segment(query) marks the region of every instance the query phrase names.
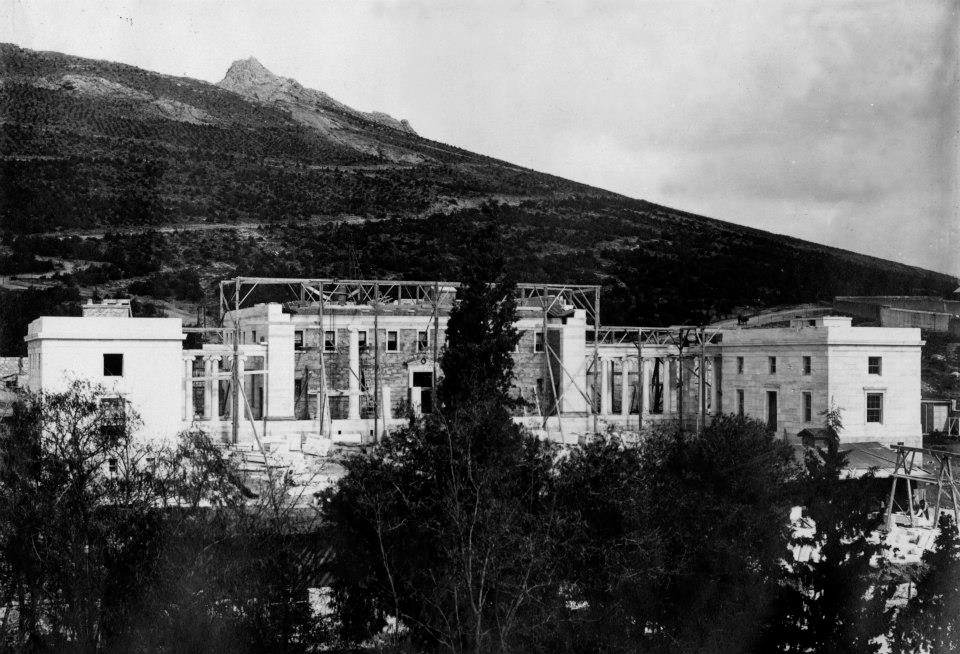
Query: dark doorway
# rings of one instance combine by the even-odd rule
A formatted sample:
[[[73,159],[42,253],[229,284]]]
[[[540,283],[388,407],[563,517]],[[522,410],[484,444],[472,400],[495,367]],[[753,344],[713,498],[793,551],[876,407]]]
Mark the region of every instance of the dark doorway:
[[[421,399],[421,413],[426,414],[432,413],[433,395],[433,372],[419,372],[415,371],[412,375],[412,387],[420,387]]]
[[[767,391],[767,426],[769,430],[776,431],[778,426],[777,422],[778,414],[778,395],[777,391]]]

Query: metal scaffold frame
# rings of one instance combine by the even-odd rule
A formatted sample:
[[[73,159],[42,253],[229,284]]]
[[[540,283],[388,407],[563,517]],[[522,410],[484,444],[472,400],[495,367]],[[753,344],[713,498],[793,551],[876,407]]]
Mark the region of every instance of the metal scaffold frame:
[[[907,510],[911,527],[916,526],[913,490],[913,484],[927,484],[936,488],[933,518],[929,526],[937,528],[940,515],[944,509],[943,501],[948,500],[954,517],[954,524],[960,524],[960,482],[954,472],[954,460],[960,458],[957,453],[937,449],[912,447],[897,444],[889,446],[896,452],[896,460],[894,470],[891,475],[892,485],[886,508],[886,521],[888,525],[892,524],[892,519],[897,487],[901,481],[905,484],[908,504]],[[925,459],[927,470],[915,461],[918,453]]]
[[[256,289],[265,286],[285,288],[290,300],[305,303],[317,302],[319,321],[318,347],[321,364],[321,394],[325,395],[326,376],[323,370],[323,326],[324,304],[335,301],[372,306],[374,319],[374,435],[379,439],[382,414],[380,376],[379,318],[384,306],[409,304],[429,306],[434,334],[432,351],[433,377],[433,397],[436,397],[437,368],[439,356],[439,320],[441,311],[452,309],[460,282],[391,280],[348,280],[329,278],[239,277],[219,282],[219,319],[222,326],[227,314],[243,308]],[[600,323],[600,289],[599,285],[521,283],[516,285],[515,296],[518,307],[539,308],[543,318],[544,366],[553,388],[557,389],[551,357],[556,357],[561,367],[560,375],[570,375],[549,343],[547,327],[549,314],[557,306],[570,306],[584,311],[587,323],[596,331]],[[235,312],[232,324],[235,371],[237,367],[242,317]],[[559,410],[563,392],[554,393],[554,407],[546,415]],[[237,442],[239,424],[234,410],[233,443]],[[593,348],[593,367],[599,359],[599,343],[595,342]],[[593,418],[594,430],[598,428],[597,416],[592,403],[588,401]],[[324,407],[318,401],[318,418],[322,421]],[[237,394],[233,393],[234,406],[240,402]],[[237,383],[230,388],[239,388]]]
[[[615,345],[635,344],[637,348],[637,356],[640,363],[637,374],[642,376],[643,346],[673,346],[677,351],[675,356],[668,355],[668,359],[673,357],[677,362],[677,375],[667,392],[677,389],[677,415],[682,429],[684,397],[684,383],[683,379],[685,350],[695,349],[696,353],[685,358],[696,358],[699,363],[697,368],[686,368],[698,380],[698,424],[699,429],[706,425],[707,406],[707,382],[705,377],[706,363],[706,346],[717,343],[723,331],[720,327],[681,325],[664,327],[622,326],[602,326],[593,332],[594,344]],[[638,424],[642,425],[642,407]]]
[[[687,358],[699,358],[699,368],[686,370],[699,378],[699,426],[706,425],[707,401],[705,370],[706,346],[716,343],[722,331],[719,327],[676,325],[665,327],[605,326],[600,323],[600,289],[599,285],[522,283],[516,285],[515,296],[518,307],[539,310],[543,332],[543,376],[553,390],[552,401],[541,409],[544,429],[551,415],[562,416],[561,402],[567,386],[565,379],[572,381],[584,368],[572,372],[566,369],[560,353],[549,343],[549,317],[559,306],[584,310],[587,327],[587,348],[593,347],[591,355],[584,363],[593,380],[582,389],[574,380],[573,388],[585,398],[595,434],[599,431],[599,407],[594,405],[600,383],[600,346],[633,344],[637,347],[638,379],[643,384],[643,347],[648,346],[667,346],[677,351],[666,356],[667,366],[671,359],[677,361],[677,375],[665,392],[677,391],[676,413],[682,423],[684,416],[684,363]],[[379,324],[384,307],[411,305],[428,309],[434,335],[431,354],[433,369],[433,397],[436,397],[437,369],[439,357],[440,314],[452,308],[461,283],[440,281],[265,277],[240,276],[219,282],[219,324],[224,325],[227,314],[244,308],[258,288],[269,287],[282,289],[281,295],[306,306],[316,302],[319,322],[317,349],[319,353],[322,398],[318,398],[317,415],[323,432],[323,417],[327,409],[323,322],[327,304],[347,303],[372,307],[374,320],[373,403],[374,434],[377,439],[381,433],[382,402]],[[217,329],[225,339],[232,331],[234,364],[233,369],[236,376],[242,318],[236,312],[231,327]],[[233,441],[237,439],[240,398],[233,392]],[[643,411],[638,411],[638,428],[642,426]],[[231,389],[239,388],[239,380],[232,380]],[[691,349],[700,351],[689,355],[684,353]],[[274,296],[273,301],[285,302]]]

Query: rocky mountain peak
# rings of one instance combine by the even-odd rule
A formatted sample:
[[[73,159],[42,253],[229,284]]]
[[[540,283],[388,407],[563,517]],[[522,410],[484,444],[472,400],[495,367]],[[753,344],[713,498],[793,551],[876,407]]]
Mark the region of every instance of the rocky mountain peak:
[[[223,79],[217,85],[221,87],[245,95],[253,95],[261,99],[267,99],[264,91],[273,90],[282,83],[281,79],[266,68],[253,56],[247,58],[234,61],[228,69]]]
[[[328,131],[329,121],[317,116],[316,111],[334,111],[341,112],[412,134],[417,134],[406,120],[398,120],[387,114],[380,112],[361,112],[335,100],[322,91],[305,88],[294,79],[277,76],[261,64],[254,56],[234,61],[227,71],[224,77],[217,85],[235,93],[264,102],[275,104],[292,112],[295,118],[317,128],[318,118],[323,124],[324,132]]]

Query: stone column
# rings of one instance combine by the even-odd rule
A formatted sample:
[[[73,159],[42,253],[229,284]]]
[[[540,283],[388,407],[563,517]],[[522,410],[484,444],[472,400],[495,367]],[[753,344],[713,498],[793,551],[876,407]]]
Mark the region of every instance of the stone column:
[[[210,401],[211,407],[210,420],[220,420],[219,409],[219,379],[218,379],[220,356],[214,356],[210,358],[210,367],[211,375],[210,386]]]
[[[711,415],[719,415],[722,413],[721,406],[721,390],[720,386],[721,380],[721,359],[717,357],[710,358],[711,364],[712,374],[711,378],[712,382],[711,389]]]
[[[646,416],[650,415],[650,387],[652,379],[652,372],[653,364],[652,360],[642,359],[639,361],[640,371],[639,379],[641,387],[641,413]]]
[[[235,390],[238,394],[238,414],[241,426],[245,418],[252,418],[247,409],[249,399],[245,400],[246,385],[245,374],[245,357],[240,355],[237,359],[237,377],[239,381],[239,387]],[[238,440],[239,442],[239,433]]]
[[[672,413],[672,393],[673,387],[671,369],[671,360],[669,356],[665,356],[663,359],[662,371],[663,399],[663,411],[664,415]]]
[[[631,395],[629,383],[629,359],[625,356],[621,358],[621,416],[630,416]]]
[[[381,389],[381,409],[384,430],[386,430],[386,423],[392,419],[391,390],[389,386],[383,386]]]
[[[606,415],[610,414],[611,404],[609,377],[610,368],[609,363],[606,359],[600,358],[599,361],[600,385],[600,415]]]
[[[193,358],[191,357],[183,360],[184,366],[183,376],[184,380],[184,402],[183,419],[188,422],[192,422],[194,417],[193,402]]]
[[[349,405],[349,409],[348,418],[352,420],[360,420],[360,387],[359,383],[360,369],[359,340],[359,334],[357,328],[352,327],[349,331],[349,371],[348,375]]]
[[[213,397],[212,384],[213,370],[212,372],[213,362],[212,357],[204,357],[204,418],[211,421],[213,417],[214,408],[212,404]]]

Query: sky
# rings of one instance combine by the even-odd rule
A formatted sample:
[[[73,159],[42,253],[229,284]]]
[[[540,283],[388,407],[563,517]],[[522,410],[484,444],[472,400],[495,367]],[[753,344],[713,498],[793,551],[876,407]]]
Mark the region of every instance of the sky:
[[[960,275],[960,0],[856,1],[763,0],[546,2],[414,0],[275,2],[192,0],[73,2],[62,0],[0,0],[0,40],[31,48],[128,63],[163,73],[218,82],[232,61],[253,55],[277,75],[292,77],[360,110],[380,110],[408,120],[421,135],[553,174],[694,213]]]

